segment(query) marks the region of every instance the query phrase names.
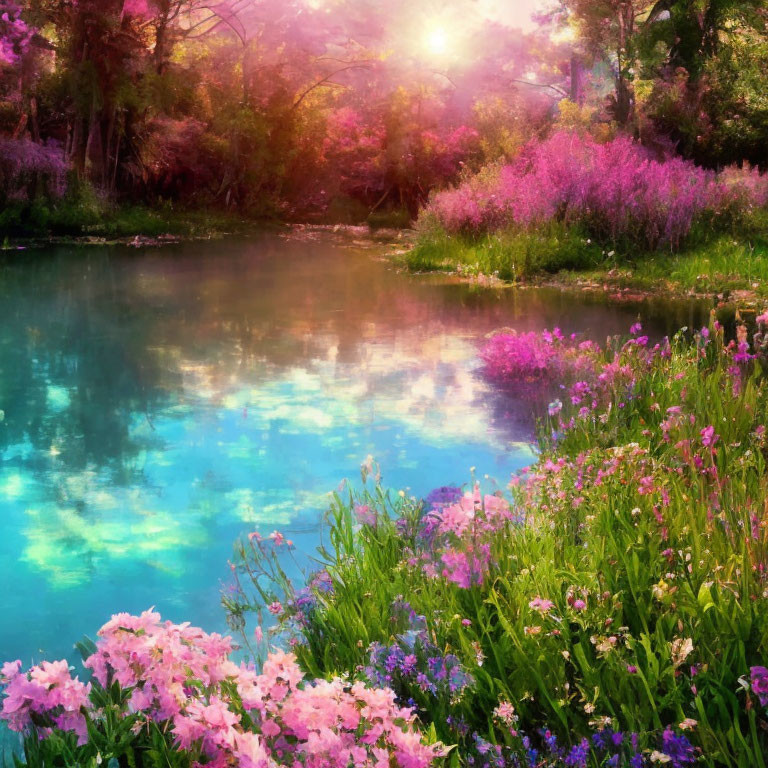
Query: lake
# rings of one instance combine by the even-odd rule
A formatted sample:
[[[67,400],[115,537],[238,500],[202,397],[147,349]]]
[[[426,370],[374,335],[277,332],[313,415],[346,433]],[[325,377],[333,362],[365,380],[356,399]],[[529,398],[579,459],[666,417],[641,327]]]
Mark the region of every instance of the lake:
[[[233,541],[244,532],[282,530],[306,553],[318,545],[327,496],[345,478],[359,482],[359,465],[371,454],[381,464],[385,485],[423,497],[435,486],[468,482],[471,466],[503,487],[512,472],[533,461],[533,415],[530,403],[500,399],[477,374],[477,350],[485,335],[503,325],[525,330],[559,327],[598,338],[625,332],[639,316],[656,337],[704,320],[701,304],[663,300],[612,304],[602,296],[535,289],[479,288],[445,276],[415,277],[400,273],[381,254],[383,248],[355,242],[349,236],[307,231],[291,236],[278,234],[171,245],[156,250],[121,247],[61,247],[5,253],[0,268],[0,575],[3,590],[0,660],[73,657],[72,644],[118,611],[138,612],[153,605],[168,619],[196,623],[210,631],[226,629],[218,594],[227,581]]]

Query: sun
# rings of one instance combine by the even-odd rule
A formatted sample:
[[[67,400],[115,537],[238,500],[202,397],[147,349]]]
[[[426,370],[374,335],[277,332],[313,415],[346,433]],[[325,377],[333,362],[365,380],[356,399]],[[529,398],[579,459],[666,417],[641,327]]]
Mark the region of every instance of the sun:
[[[443,55],[448,51],[449,41],[448,35],[444,27],[440,26],[436,26],[428,31],[425,37],[425,46],[428,52],[434,55]]]

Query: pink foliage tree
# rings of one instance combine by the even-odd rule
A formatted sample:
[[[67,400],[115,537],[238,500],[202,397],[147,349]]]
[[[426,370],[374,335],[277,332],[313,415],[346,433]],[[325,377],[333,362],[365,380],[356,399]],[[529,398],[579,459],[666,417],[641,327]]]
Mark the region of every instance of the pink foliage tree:
[[[22,9],[21,5],[11,0],[0,0],[0,68],[17,66],[29,50],[34,31],[22,18]]]

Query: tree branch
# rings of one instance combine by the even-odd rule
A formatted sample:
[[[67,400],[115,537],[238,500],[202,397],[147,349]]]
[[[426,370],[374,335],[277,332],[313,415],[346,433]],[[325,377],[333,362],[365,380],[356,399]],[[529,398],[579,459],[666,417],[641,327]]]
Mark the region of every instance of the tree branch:
[[[547,84],[541,84],[525,80],[513,78],[510,78],[508,82],[525,85],[536,88],[552,90],[560,96],[565,98],[568,96],[568,92],[558,86]]]
[[[368,65],[364,63],[359,64],[355,64],[338,69],[316,82],[300,94],[299,96],[292,106],[292,109],[296,109],[312,91],[326,84],[335,76],[346,71],[357,69],[369,69]]]

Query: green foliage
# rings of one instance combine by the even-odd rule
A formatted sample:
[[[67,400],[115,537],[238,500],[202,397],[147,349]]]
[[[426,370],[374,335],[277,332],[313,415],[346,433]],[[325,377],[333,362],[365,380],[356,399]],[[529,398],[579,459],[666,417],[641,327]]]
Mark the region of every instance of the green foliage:
[[[239,231],[247,225],[240,215],[216,210],[209,211],[192,209],[161,202],[153,207],[126,204],[118,205],[99,195],[90,184],[72,179],[65,197],[55,201],[38,197],[29,202],[9,203],[0,210],[0,237],[94,237],[112,239],[138,236],[156,238],[164,235],[194,237]]]
[[[317,557],[333,587],[315,591],[312,609],[288,610],[278,628],[294,637],[300,663],[314,675],[357,674],[367,664],[369,643],[393,643],[393,605],[404,600],[427,621],[427,631],[437,647],[457,655],[476,681],[473,688],[451,702],[449,713],[493,743],[503,743],[509,734],[489,715],[500,702],[511,702],[519,719],[515,727],[530,733],[549,727],[574,744],[599,722],[647,735],[689,719],[698,721],[690,738],[702,749],[698,765],[765,768],[767,714],[746,691],[750,666],[764,664],[768,653],[768,618],[764,565],[766,542],[764,511],[768,498],[764,425],[768,417],[768,387],[761,362],[737,370],[714,325],[709,336],[676,337],[669,351],[645,355],[638,346],[614,341],[600,358],[597,370],[622,371],[591,416],[575,418],[576,406],[542,424],[542,455],[527,483],[513,483],[512,491],[525,524],[510,521],[494,531],[488,575],[480,583],[465,589],[423,566],[429,547],[419,538],[425,510],[418,500],[390,495],[377,486],[347,497],[335,496],[328,518],[330,543]],[[433,720],[438,737],[468,747],[446,719],[446,712],[427,706],[421,716]],[[276,594],[266,585],[261,599],[281,598],[287,606],[297,597],[285,579]],[[252,569],[264,566],[243,547],[239,557]],[[553,605],[540,614],[530,602],[541,596]],[[420,695],[416,686],[402,695]],[[364,505],[366,521],[356,513]]]
[[[562,270],[582,270],[596,266],[604,260],[604,251],[575,228],[557,224],[550,224],[534,231],[507,231],[474,237],[466,236],[450,236],[434,222],[422,222],[419,239],[414,247],[405,257],[407,266],[414,271],[458,270],[461,274],[495,276],[502,280],[515,282],[546,274],[556,273]]]
[[[101,710],[98,720],[86,715],[88,742],[78,746],[76,733],[55,729],[44,739],[36,733],[24,738],[22,755],[13,755],[14,768],[69,768],[73,766],[117,768],[189,768],[199,756],[199,750],[182,751],[174,745],[173,735],[137,713],[132,713],[128,707],[132,688],[122,688],[116,680],[106,689],[92,680],[91,702]]]
[[[644,290],[658,286],[677,292],[693,291],[704,294],[720,294],[738,290],[748,290],[761,295],[768,295],[768,240],[765,235],[768,211],[758,210],[732,221],[729,232],[715,231],[705,221],[696,225],[684,248],[677,253],[643,252],[631,245],[601,246],[571,227],[557,225],[527,233],[509,231],[476,237],[448,235],[433,218],[423,217],[419,223],[419,236],[415,245],[402,259],[406,267],[413,272],[451,271],[470,276],[495,276],[510,282],[532,280],[554,274],[567,283],[580,278]]]

